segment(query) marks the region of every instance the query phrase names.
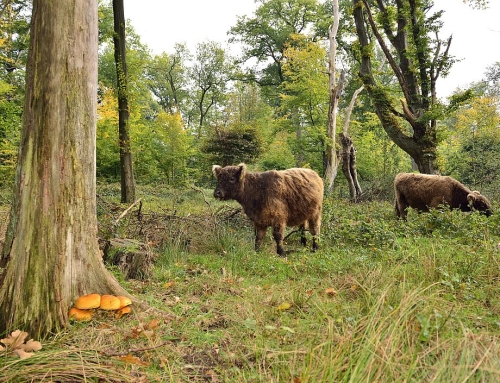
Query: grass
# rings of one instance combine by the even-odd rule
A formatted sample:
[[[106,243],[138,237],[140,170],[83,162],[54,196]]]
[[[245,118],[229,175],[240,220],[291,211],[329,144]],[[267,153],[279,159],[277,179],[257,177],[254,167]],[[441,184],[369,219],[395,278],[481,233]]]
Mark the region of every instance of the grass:
[[[124,286],[133,294],[148,303],[152,309],[145,312],[135,312],[118,320],[102,314],[88,323],[74,323],[66,332],[42,341],[44,348],[29,359],[22,360],[0,355],[0,382],[25,382],[29,375],[36,382],[102,381],[243,382],[495,382],[500,380],[500,218],[498,214],[488,219],[480,215],[446,211],[434,211],[428,214],[410,213],[407,222],[395,220],[392,202],[349,203],[331,198],[325,201],[320,252],[313,253],[300,247],[299,235],[291,234],[286,248],[293,250],[286,259],[277,257],[270,233],[261,252],[253,252],[253,231],[247,219],[237,211],[239,205],[213,201],[210,191],[182,190],[141,189],[143,218],[136,220],[136,209],[120,221],[112,234],[150,242],[158,254],[151,278],[145,281],[123,281]],[[111,235],[111,223],[126,207],[119,204],[119,188],[107,185],[100,190],[99,214],[101,235]]]

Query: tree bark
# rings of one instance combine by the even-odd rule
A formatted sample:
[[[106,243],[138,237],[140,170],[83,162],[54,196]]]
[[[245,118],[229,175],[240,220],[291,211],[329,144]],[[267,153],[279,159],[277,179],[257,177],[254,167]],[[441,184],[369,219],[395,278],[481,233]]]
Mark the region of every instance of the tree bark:
[[[337,175],[339,162],[338,156],[336,152],[336,121],[339,98],[342,90],[344,77],[343,71],[338,85],[336,81],[336,62],[335,64],[337,45],[336,36],[338,31],[339,23],[339,9],[338,0],[332,0],[333,6],[333,13],[334,21],[329,31],[329,40],[330,44],[329,55],[329,107],[327,133],[326,159],[325,170],[325,177],[326,193],[330,194],[333,189],[335,179]]]
[[[97,57],[98,51],[97,0],[33,0],[30,49],[27,68],[26,93],[21,138],[15,182],[15,190],[5,242],[0,261],[0,334],[21,327],[36,339],[58,331],[68,324],[68,311],[75,299],[82,294],[92,293],[128,295],[104,267],[97,240],[95,153],[97,96]]]
[[[135,185],[131,147],[130,143],[129,126],[128,81],[128,73],[126,61],[126,47],[125,28],[124,5],[123,0],[113,0],[114,28],[114,53],[117,77],[118,98],[119,120],[119,137],[120,159],[121,181],[121,203],[132,203],[135,199]]]
[[[354,8],[353,14],[360,47],[361,58],[359,74],[374,106],[377,114],[385,131],[395,144],[411,156],[422,173],[434,173],[438,171],[436,156],[437,141],[436,132],[436,120],[428,117],[431,107],[435,102],[435,82],[447,58],[447,50],[441,57],[438,47],[433,56],[426,44],[426,40],[415,13],[418,5],[414,2],[407,4],[400,1],[396,2],[398,15],[396,28],[396,32],[391,31],[393,24],[389,22],[390,18],[382,0],[378,0],[379,16],[387,41],[381,34],[372,16],[368,0],[352,0]],[[376,83],[372,68],[371,56],[372,49],[367,30],[367,25],[369,25],[392,69],[401,89],[403,96],[400,107],[392,104],[392,100],[381,85]],[[417,53],[416,58],[413,62],[408,56],[410,48],[408,45],[410,40],[414,42]],[[393,57],[390,49],[385,45],[388,40],[398,56],[398,61]],[[407,35],[409,28],[413,33],[411,40]],[[412,134],[408,134],[408,127],[412,130]],[[432,61],[430,66],[427,61]]]
[[[342,134],[341,135],[340,140],[342,147],[342,170],[348,182],[351,201],[357,202],[361,196],[362,190],[357,177],[356,156],[356,151],[353,142],[348,133],[348,129],[350,124],[350,118],[354,104],[359,94],[364,88],[364,86],[362,86],[356,90],[353,95],[346,113],[346,117]]]

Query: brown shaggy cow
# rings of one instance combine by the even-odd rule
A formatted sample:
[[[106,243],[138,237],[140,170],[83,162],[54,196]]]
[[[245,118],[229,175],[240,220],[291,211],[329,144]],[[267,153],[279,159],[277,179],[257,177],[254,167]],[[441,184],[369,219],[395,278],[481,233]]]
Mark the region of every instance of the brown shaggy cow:
[[[394,181],[395,197],[395,210],[397,216],[406,219],[407,214],[406,209],[411,207],[424,212],[428,212],[430,208],[436,208],[440,205],[447,205],[453,209],[459,209],[463,211],[469,211],[476,210],[482,212],[488,216],[492,214],[492,208],[488,199],[476,191],[472,191],[458,181],[448,176],[408,173],[401,173],[396,176]]]
[[[301,230],[301,243],[305,246],[306,240],[303,231],[307,225],[313,237],[312,247],[314,251],[318,249],[318,240],[320,232],[323,195],[323,181],[314,170],[302,168],[296,168],[280,171],[252,172],[247,171],[245,163],[237,166],[227,166],[223,168],[218,165],[213,165],[212,171],[218,182],[217,186],[214,192],[214,197],[223,200],[233,199],[239,202],[246,214],[253,223],[256,231],[255,247],[257,251],[262,243],[269,225],[273,228],[273,237],[277,245],[277,253],[281,256],[285,255],[283,244],[285,226],[299,226]]]

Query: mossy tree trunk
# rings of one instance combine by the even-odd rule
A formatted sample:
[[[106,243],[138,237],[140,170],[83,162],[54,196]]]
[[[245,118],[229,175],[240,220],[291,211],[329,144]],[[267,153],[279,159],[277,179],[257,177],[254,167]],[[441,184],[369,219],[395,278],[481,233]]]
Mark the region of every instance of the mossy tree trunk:
[[[121,202],[126,203],[130,203],[134,202],[135,196],[135,183],[133,171],[133,165],[129,129],[129,117],[130,115],[128,97],[128,73],[126,59],[126,39],[125,28],[124,5],[123,0],[113,0],[114,30],[114,54],[117,76],[119,123],[119,137],[120,159],[121,183]]]
[[[448,54],[451,41],[451,37],[446,41],[439,39],[440,17],[439,13],[434,15],[426,11],[424,2],[419,0],[407,2],[401,1],[392,2],[381,0],[374,1],[364,0],[352,0],[354,21],[359,42],[360,70],[359,74],[384,129],[393,142],[410,155],[422,173],[433,173],[438,172],[436,157],[437,140],[436,129],[436,120],[440,113],[436,95],[436,82],[440,75],[451,67],[453,60]],[[377,81],[376,70],[372,70],[373,40],[377,42],[391,68],[392,73],[399,86],[401,96],[399,102],[394,93],[389,93],[382,81]]]
[[[31,29],[31,38],[27,69],[26,94],[18,164],[16,172],[14,198],[4,246],[0,260],[0,333],[17,328],[25,329],[33,338],[43,337],[59,330],[68,324],[68,309],[78,296],[89,293],[127,294],[104,267],[97,240],[95,149],[97,94],[97,55],[98,51],[97,0],[34,0]]]

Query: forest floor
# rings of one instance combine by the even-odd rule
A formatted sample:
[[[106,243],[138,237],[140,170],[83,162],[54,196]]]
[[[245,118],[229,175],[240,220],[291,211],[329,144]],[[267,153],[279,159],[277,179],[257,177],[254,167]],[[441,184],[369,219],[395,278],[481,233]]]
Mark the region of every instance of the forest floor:
[[[129,206],[119,203],[119,185],[100,187],[97,207],[100,239],[126,238],[138,241],[152,253],[152,266],[137,278],[125,279],[118,266],[109,265],[109,269],[129,292],[149,306],[145,312],[133,307],[132,313],[118,318],[113,314],[98,311],[90,322],[73,322],[67,330],[42,341],[43,348],[27,360],[0,354],[0,382],[25,382],[28,375],[35,382],[287,382],[300,383],[348,381],[393,382],[492,382],[500,380],[500,214],[488,218],[480,215],[437,210],[425,215],[410,212],[408,222],[396,220],[391,201],[377,201],[353,204],[345,200],[327,197],[324,205],[321,249],[315,253],[301,247],[299,237],[290,228],[286,248],[291,251],[286,258],[277,257],[271,235],[267,236],[263,250],[257,253],[253,249],[253,228],[237,204],[214,201],[209,190],[193,188],[182,190],[151,188],[140,189],[141,202],[121,216]]]

